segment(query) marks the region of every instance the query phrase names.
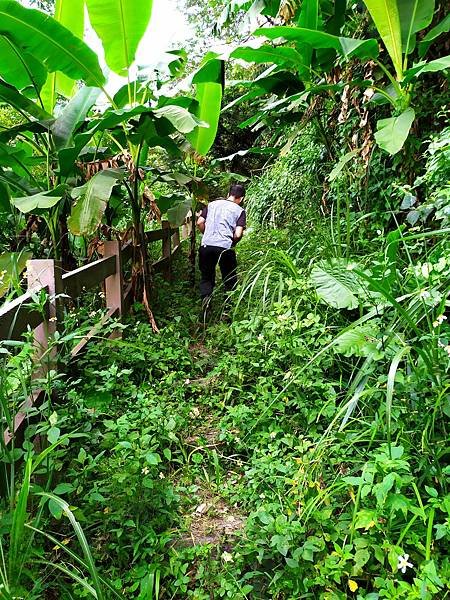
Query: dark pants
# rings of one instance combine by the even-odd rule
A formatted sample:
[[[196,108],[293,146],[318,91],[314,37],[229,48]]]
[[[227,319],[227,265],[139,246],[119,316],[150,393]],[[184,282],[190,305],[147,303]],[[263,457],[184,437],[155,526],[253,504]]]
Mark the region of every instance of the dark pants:
[[[216,267],[219,263],[224,287],[227,292],[235,289],[237,282],[237,264],[236,255],[234,249],[226,249],[214,246],[200,246],[199,253],[199,268],[201,273],[200,290],[201,297],[205,298],[210,296],[215,285]]]

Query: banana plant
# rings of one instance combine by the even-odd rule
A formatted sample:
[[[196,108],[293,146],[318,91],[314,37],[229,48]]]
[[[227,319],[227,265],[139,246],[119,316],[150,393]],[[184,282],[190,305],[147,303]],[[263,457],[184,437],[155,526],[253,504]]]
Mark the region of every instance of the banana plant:
[[[262,64],[271,63],[277,67],[269,73],[271,78],[279,71],[294,71],[305,86],[305,90],[283,99],[282,103],[290,102],[288,110],[313,94],[336,89],[335,85],[325,86],[320,80],[333,64],[329,54],[326,62],[323,57],[330,51],[338,54],[346,61],[354,58],[364,61],[375,61],[388,79],[389,85],[383,88],[367,82],[349,82],[355,85],[370,86],[375,91],[374,102],[391,104],[393,115],[378,122],[375,138],[379,146],[390,154],[395,154],[403,147],[415,117],[412,101],[415,80],[424,73],[441,71],[450,67],[450,57],[446,56],[428,62],[424,61],[411,65],[411,55],[416,46],[416,34],[430,25],[434,14],[434,0],[364,0],[382,41],[392,62],[393,70],[379,58],[378,40],[347,38],[338,34],[343,23],[337,19],[338,0],[335,0],[335,14],[324,19],[323,12],[325,3],[320,3],[316,0],[304,0],[296,26],[277,26],[260,28],[254,32],[256,36],[263,36],[272,43],[265,43],[258,48],[250,47],[240,47],[231,53],[231,57]],[[443,22],[431,29],[420,44],[420,56],[424,55],[426,48],[422,42],[430,43],[449,28],[448,17]],[[280,109],[280,104],[272,103],[267,112]],[[263,87],[256,95],[265,93]]]
[[[132,81],[131,72],[137,48],[150,20],[152,3],[147,0],[88,0],[74,3],[63,0],[57,0],[54,19],[34,9],[25,8],[14,0],[0,0],[0,27],[0,48],[11,48],[6,61],[0,55],[0,99],[20,114],[24,121],[19,126],[0,132],[0,180],[11,189],[13,206],[24,214],[37,214],[46,221],[52,240],[55,257],[68,256],[67,241],[70,236],[90,236],[101,223],[111,195],[121,196],[130,204],[136,251],[134,272],[142,272],[141,290],[145,301],[149,293],[150,274],[143,244],[142,201],[145,169],[156,148],[170,156],[182,156],[187,148],[200,154],[206,153],[213,142],[217,128],[222,86],[217,81],[224,65],[214,57],[207,57],[194,83],[197,87],[197,97],[171,98],[159,95],[143,80]],[[78,36],[83,28],[83,13],[85,3],[92,24],[103,45],[106,63],[111,70],[128,79],[123,88],[111,99],[105,88],[105,78],[96,55]],[[186,57],[182,51],[172,51],[171,76],[178,76],[183,69]],[[106,98],[109,105],[101,112],[91,110],[101,94]],[[73,94],[75,81],[86,84]],[[55,106],[56,96],[68,98],[59,103]]]

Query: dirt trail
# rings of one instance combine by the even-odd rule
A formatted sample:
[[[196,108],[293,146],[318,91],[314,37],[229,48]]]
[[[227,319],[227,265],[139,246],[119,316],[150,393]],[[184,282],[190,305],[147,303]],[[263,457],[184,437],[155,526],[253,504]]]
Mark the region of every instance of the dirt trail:
[[[233,546],[233,539],[244,529],[245,515],[235,506],[230,506],[221,494],[221,480],[236,477],[236,471],[229,472],[227,467],[234,458],[223,455],[223,442],[219,439],[218,416],[208,409],[208,404],[201,399],[209,395],[209,388],[214,385],[215,377],[205,372],[205,376],[189,380],[188,384],[200,391],[199,406],[192,409],[191,414],[193,420],[200,421],[193,434],[184,440],[188,453],[188,460],[181,477],[197,488],[195,495],[195,505],[191,505],[183,516],[183,526],[174,545],[178,547],[205,545],[217,546],[222,551],[230,551]],[[193,338],[189,351],[194,361],[202,361],[209,364],[215,360],[209,350],[200,339]],[[206,459],[202,466],[204,477],[199,477],[198,470],[191,468],[192,457],[199,452]],[[213,475],[207,474],[216,470],[216,481]]]

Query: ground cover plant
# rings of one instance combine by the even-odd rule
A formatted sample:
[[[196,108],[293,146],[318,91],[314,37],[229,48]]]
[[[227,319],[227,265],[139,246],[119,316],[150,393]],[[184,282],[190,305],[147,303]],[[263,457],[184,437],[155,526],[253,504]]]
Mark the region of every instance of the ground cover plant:
[[[20,341],[0,341],[0,410],[2,429],[10,428],[22,402],[37,387],[45,388],[44,404],[31,410],[23,438],[1,446],[0,598],[195,599],[443,599],[450,596],[449,420],[450,415],[449,234],[450,141],[448,123],[448,16],[444,3],[429,0],[350,3],[324,0],[203,3],[197,13],[208,23],[220,13],[213,35],[244,25],[259,24],[251,43],[239,41],[224,54],[207,54],[192,73],[192,92],[165,93],[178,84],[190,57],[174,48],[166,75],[132,81],[130,70],[152,3],[133,0],[125,32],[110,39],[125,3],[99,0],[85,2],[93,25],[103,43],[108,68],[130,77],[121,90],[99,107],[94,104],[104,88],[104,75],[97,56],[82,39],[84,2],[33,3],[57,17],[52,19],[13,0],[0,1],[0,191],[0,291],[6,303],[24,290],[23,270],[28,257],[61,256],[69,267],[95,258],[103,240],[128,232],[137,248],[144,231],[158,227],[164,214],[176,222],[221,191],[232,180],[247,181],[248,231],[237,248],[241,280],[228,304],[218,284],[209,317],[203,316],[189,260],[196,240],[184,244],[168,281],[151,272],[146,259],[152,249],[137,254],[130,277],[147,276],[126,319],[108,322],[76,361],[70,361],[70,350],[103,314],[103,291],[87,292],[75,303],[67,304],[60,330],[49,342],[60,363],[42,379],[37,378],[31,331]],[[33,308],[44,311],[46,294],[34,294]],[[69,39],[65,53],[56,56],[54,44]],[[26,35],[37,22],[41,28],[37,40]],[[227,98],[222,123],[218,124],[221,97]],[[228,88],[223,96],[224,63],[227,59]],[[73,54],[74,46],[85,60],[82,65]],[[212,146],[217,129],[225,137]],[[123,55],[124,40],[132,41]]]

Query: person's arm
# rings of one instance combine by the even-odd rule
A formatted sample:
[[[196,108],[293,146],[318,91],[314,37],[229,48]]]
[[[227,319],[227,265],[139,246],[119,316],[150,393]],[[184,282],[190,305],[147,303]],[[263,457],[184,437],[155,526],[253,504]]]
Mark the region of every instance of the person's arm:
[[[236,226],[233,237],[233,245],[237,244],[242,238],[244,230],[246,226],[246,213],[244,209],[241,213],[240,217],[238,218]]]
[[[203,234],[205,230],[206,219],[204,217],[200,216],[197,220],[197,227],[199,231]]]
[[[201,213],[196,222],[198,230],[203,234],[205,230],[206,221],[207,215],[207,207],[204,207],[201,212]]]
[[[244,228],[243,226],[237,226],[234,232],[233,238],[233,242],[236,243],[242,239]]]

